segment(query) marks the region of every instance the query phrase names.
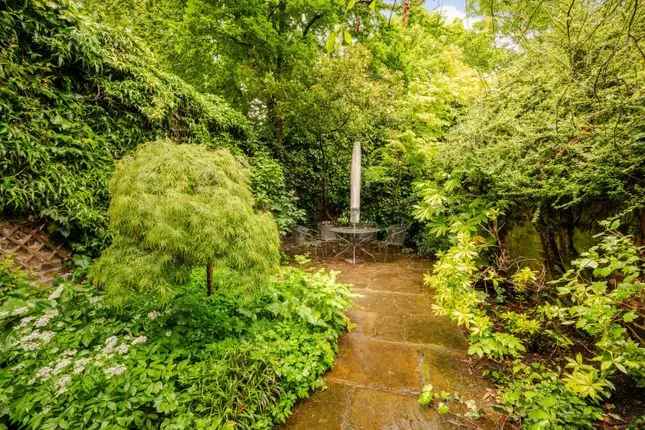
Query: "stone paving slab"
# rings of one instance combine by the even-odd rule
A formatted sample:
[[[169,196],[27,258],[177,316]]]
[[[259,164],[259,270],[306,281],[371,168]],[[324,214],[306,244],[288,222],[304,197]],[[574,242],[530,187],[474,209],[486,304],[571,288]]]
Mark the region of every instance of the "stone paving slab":
[[[353,290],[357,295],[348,314],[354,325],[353,330],[341,337],[338,354],[333,368],[326,376],[327,390],[315,393],[297,406],[293,414],[283,428],[292,430],[405,430],[469,428],[482,429],[494,428],[493,423],[481,421],[458,425],[454,416],[440,416],[430,408],[418,406],[417,397],[423,385],[430,383],[439,391],[457,392],[464,398],[472,398],[481,403],[488,386],[480,376],[471,373],[465,352],[467,347],[466,341],[460,329],[445,318],[434,316],[431,309],[432,297],[422,283],[422,274],[429,269],[428,261],[408,257],[389,263],[363,263],[355,266],[342,261],[324,263],[327,268],[341,271],[339,281],[353,284]]]
[[[376,312],[382,315],[401,316],[412,314],[423,314],[424,312],[430,315],[432,311],[431,307],[432,303],[431,297],[427,294],[392,294],[385,291],[376,291],[365,289],[357,289],[353,291],[358,295],[354,299],[352,309],[360,310],[370,312]]]
[[[315,394],[303,404],[296,408],[289,420],[286,428],[294,430],[327,429],[332,430],[344,428],[344,424],[347,406],[350,404],[350,394],[353,389],[347,385],[328,382],[328,388]]]
[[[371,387],[375,389],[388,390],[395,392],[407,392],[411,394],[418,393],[422,387],[421,368],[421,352],[412,346],[378,340],[360,335],[348,334],[342,337],[340,344],[340,352],[336,360],[334,367],[328,374],[329,379],[339,379],[354,384]]]
[[[322,266],[332,270],[341,271],[341,281],[352,284],[356,288],[377,288],[394,292],[400,292],[419,293],[419,288],[423,278],[423,274],[428,270],[428,262],[417,258],[405,258],[383,263],[381,262],[369,262],[361,264],[355,266],[348,262],[335,260],[331,262],[322,263]],[[356,266],[363,266],[360,270],[356,271]]]
[[[421,407],[413,397],[357,387],[341,383],[334,382],[329,384],[327,389],[317,394],[317,398],[311,400],[306,407],[297,408],[286,428],[293,430],[330,429],[348,430],[361,429],[416,430],[452,429],[458,428],[430,409]]]
[[[376,429],[399,430],[423,430],[448,429],[457,428],[445,422],[446,420],[430,409],[421,407],[414,398],[388,393],[364,389],[356,389],[352,394],[348,413],[341,429]],[[365,408],[369,404],[369,413],[365,413]]]

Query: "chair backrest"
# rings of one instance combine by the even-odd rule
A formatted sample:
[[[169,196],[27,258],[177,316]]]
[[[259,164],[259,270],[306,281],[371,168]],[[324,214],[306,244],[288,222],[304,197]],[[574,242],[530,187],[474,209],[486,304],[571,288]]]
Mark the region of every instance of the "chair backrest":
[[[406,226],[396,225],[392,225],[387,228],[387,232],[386,243],[399,246],[403,246],[406,238],[407,230]]]
[[[334,227],[334,225],[330,223],[324,222],[320,224],[320,239],[323,241],[333,241],[337,240],[337,235],[334,231],[329,230]]]
[[[299,244],[303,244],[304,242],[314,240],[318,234],[316,232],[306,227],[297,224],[294,228],[295,243]]]

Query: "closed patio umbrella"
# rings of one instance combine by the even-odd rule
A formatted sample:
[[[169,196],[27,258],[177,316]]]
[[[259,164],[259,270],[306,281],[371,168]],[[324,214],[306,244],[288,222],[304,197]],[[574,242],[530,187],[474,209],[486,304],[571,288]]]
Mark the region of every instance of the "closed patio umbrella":
[[[358,248],[365,254],[373,258],[375,257],[365,249],[362,244],[366,243],[366,239],[360,238],[378,232],[378,228],[366,226],[360,227],[360,198],[361,176],[361,147],[360,143],[356,142],[353,147],[352,156],[350,178],[350,220],[351,226],[345,226],[333,227],[332,231],[339,234],[343,241],[347,246],[335,256],[339,256],[352,249],[352,259],[348,261],[354,264],[356,263],[356,252]],[[352,237],[348,240],[342,239],[343,234]]]
[[[353,148],[351,166],[350,193],[350,221],[354,226],[360,222],[360,199],[361,177],[361,146],[359,142],[355,142]]]

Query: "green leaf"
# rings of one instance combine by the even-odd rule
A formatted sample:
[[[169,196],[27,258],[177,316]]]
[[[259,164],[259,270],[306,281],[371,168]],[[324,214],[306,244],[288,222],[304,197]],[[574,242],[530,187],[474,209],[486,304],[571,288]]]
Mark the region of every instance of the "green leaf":
[[[629,311],[623,315],[623,321],[629,323],[635,321],[638,317],[638,315],[633,311]]]
[[[343,35],[343,41],[345,45],[351,45],[352,43],[352,38],[351,34],[348,30],[344,30]]]
[[[325,50],[328,54],[333,52],[335,50],[336,46],[337,33],[335,31],[331,31],[329,35],[325,44]]]

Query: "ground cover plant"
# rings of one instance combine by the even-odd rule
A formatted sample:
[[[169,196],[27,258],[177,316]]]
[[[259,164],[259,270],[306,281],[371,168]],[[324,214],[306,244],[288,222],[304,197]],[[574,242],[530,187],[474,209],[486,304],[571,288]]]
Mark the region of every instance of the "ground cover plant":
[[[84,284],[62,283],[51,289],[44,289],[13,271],[5,261],[0,269],[0,427],[9,429],[84,428],[144,429],[225,428],[255,429],[270,428],[287,417],[297,399],[306,397],[311,389],[322,387],[321,375],[333,364],[338,336],[346,327],[345,309],[348,305],[349,288],[335,282],[333,275],[322,272],[307,274],[297,269],[285,268],[262,289],[250,294],[226,287],[238,284],[234,274],[222,272],[217,277],[217,294],[205,299],[204,270],[197,271],[171,302],[164,305],[148,300],[135,300],[117,310],[111,306],[104,293]]]

